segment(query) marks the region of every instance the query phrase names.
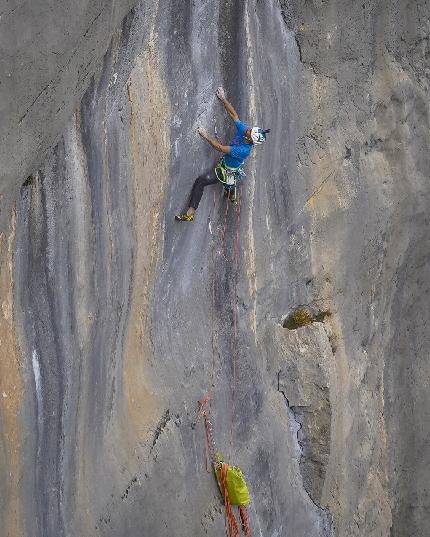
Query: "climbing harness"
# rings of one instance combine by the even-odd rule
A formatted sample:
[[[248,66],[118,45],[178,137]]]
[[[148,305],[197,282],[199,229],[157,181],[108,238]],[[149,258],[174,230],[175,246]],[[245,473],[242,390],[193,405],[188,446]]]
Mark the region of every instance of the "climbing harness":
[[[223,156],[218,162],[215,168],[215,174],[218,180],[223,184],[224,188],[224,194],[227,199],[234,204],[237,204],[237,185],[240,180],[246,175],[244,172],[242,167],[234,168],[228,166],[225,162]]]
[[[225,188],[236,188],[237,183],[246,175],[244,172],[242,167],[234,168],[228,166],[225,162],[223,156],[218,162],[215,168],[215,173],[218,180],[223,184]]]

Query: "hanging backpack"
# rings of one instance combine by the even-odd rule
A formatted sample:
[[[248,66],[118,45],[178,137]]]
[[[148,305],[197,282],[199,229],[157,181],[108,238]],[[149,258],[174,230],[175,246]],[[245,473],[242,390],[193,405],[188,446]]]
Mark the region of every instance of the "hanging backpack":
[[[214,465],[215,473],[220,491],[224,500],[226,529],[229,537],[239,537],[239,529],[232,508],[233,505],[238,507],[242,529],[246,537],[251,537],[249,518],[246,507],[250,501],[250,495],[242,472],[240,468],[235,466],[230,466],[217,457],[217,461]]]
[[[231,505],[242,506],[248,505],[250,501],[249,491],[243,474],[240,468],[236,466],[230,466],[223,462],[218,464],[215,470],[219,488],[222,494],[224,494],[224,485],[222,477],[224,474],[225,478],[225,486],[227,490],[228,498]]]

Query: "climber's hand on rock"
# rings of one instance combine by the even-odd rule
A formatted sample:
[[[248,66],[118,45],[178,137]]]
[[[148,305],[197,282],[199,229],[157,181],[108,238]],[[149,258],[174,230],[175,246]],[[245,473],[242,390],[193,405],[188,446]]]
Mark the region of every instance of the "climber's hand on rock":
[[[226,98],[225,92],[223,88],[222,87],[218,87],[216,91],[216,95],[217,97],[220,101],[224,101]]]
[[[197,130],[198,133],[202,138],[207,139],[207,138],[209,135],[206,129],[202,127],[199,127]]]

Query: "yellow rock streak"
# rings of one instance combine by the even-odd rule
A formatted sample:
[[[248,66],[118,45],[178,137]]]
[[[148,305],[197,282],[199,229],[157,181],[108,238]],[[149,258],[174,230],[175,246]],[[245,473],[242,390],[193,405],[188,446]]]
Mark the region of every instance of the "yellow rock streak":
[[[161,77],[156,44],[157,36],[153,28],[146,51],[139,57],[128,82],[128,90],[131,113],[131,155],[134,171],[134,205],[136,250],[134,272],[134,284],[128,334],[125,350],[124,379],[129,417],[134,431],[138,436],[140,442],[145,442],[151,429],[159,418],[161,402],[157,401],[151,390],[148,378],[148,364],[154,359],[151,338],[151,314],[152,296],[156,270],[161,256],[163,235],[161,215],[165,189],[168,179],[170,158],[169,122],[170,110],[168,96]]]
[[[4,534],[10,537],[18,537],[22,535],[20,524],[20,500],[19,487],[21,470],[20,466],[21,448],[21,440],[19,419],[22,402],[23,384],[20,367],[18,346],[15,333],[13,313],[13,254],[16,225],[16,215],[14,210],[12,217],[11,232],[7,243],[4,236],[0,235],[0,298],[1,302],[0,315],[0,346],[2,353],[0,364],[0,413],[3,430],[4,443],[1,458],[9,475],[9,487],[7,497],[2,499],[5,503],[6,518],[2,523]]]

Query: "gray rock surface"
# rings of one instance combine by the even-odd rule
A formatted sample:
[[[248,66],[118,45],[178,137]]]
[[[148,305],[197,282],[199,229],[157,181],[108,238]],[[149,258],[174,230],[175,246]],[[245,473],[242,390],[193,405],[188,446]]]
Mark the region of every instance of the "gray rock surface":
[[[321,322],[290,333],[279,327],[275,327],[275,332],[267,342],[267,348],[272,349],[279,358],[278,390],[285,396],[286,402],[300,428],[297,434],[298,441],[301,449],[300,466],[304,486],[316,504],[320,504],[322,499],[327,467],[329,460],[331,436],[331,407],[329,394],[330,386],[330,380],[333,376],[334,367],[333,354],[329,339]]]
[[[201,423],[193,430],[198,401],[210,390],[214,358],[211,416],[218,448],[245,472],[253,500],[249,509],[253,535],[282,536],[401,537],[427,534],[429,488],[427,336],[429,163],[428,96],[429,17],[426,2],[326,1],[293,2],[156,0],[139,3],[119,24],[133,2],[82,3],[66,11],[62,3],[5,4],[1,14],[1,46],[9,50],[0,63],[2,102],[2,181],[0,253],[0,498],[1,536],[24,536],[219,535],[224,531],[223,510],[215,481],[204,469],[204,431]],[[221,84],[244,120],[272,128],[268,142],[250,157],[238,209],[227,206],[218,186],[207,188],[194,224],[176,224],[172,216],[185,205],[194,177],[214,160],[215,154],[195,133],[200,124],[227,141],[234,131],[213,92]],[[312,311],[330,311],[331,316],[294,331],[281,327],[286,315],[303,304]],[[37,33],[54,21],[45,37],[45,51]],[[11,38],[22,32],[29,38],[18,43]],[[43,55],[60,52],[55,64]]]
[[[114,32],[118,30],[122,20],[137,0],[76,0],[72,2],[61,0],[3,0],[0,4],[0,93],[1,136],[0,157],[0,195],[2,199],[2,211],[0,215],[0,225],[4,227],[19,188],[29,174],[35,171],[42,163],[47,153],[63,134],[65,125],[75,109],[108,47]]]

